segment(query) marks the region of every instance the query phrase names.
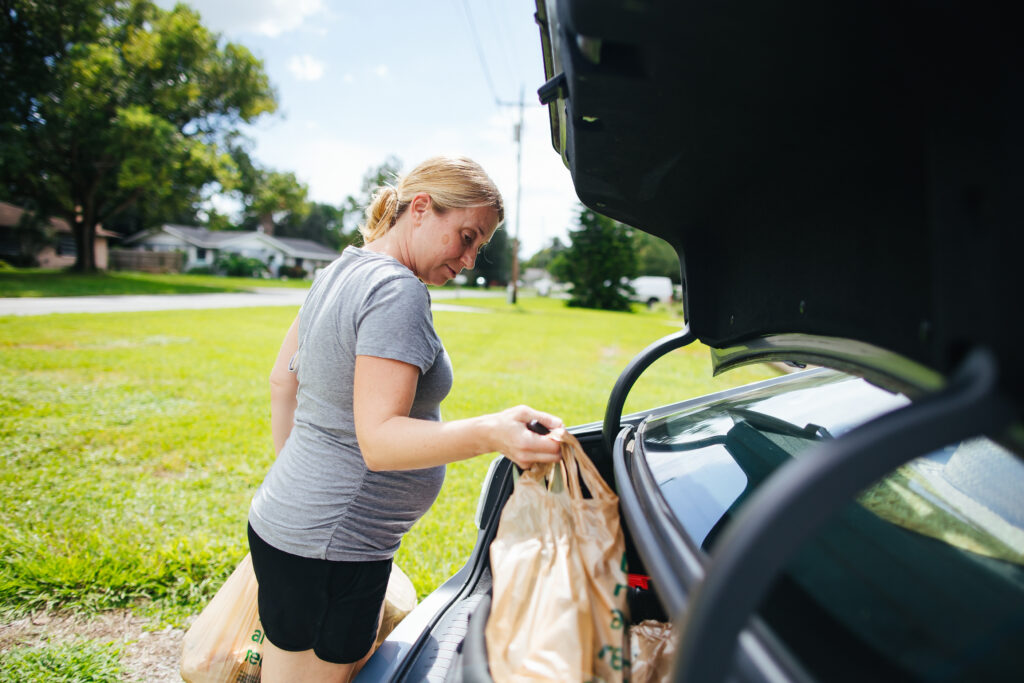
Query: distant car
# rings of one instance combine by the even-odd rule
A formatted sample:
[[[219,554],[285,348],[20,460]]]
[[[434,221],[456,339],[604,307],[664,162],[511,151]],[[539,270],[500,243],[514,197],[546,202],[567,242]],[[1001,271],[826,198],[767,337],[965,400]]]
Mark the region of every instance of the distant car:
[[[673,298],[673,283],[669,277],[659,276],[641,276],[628,281],[634,293],[629,296],[632,300],[646,304],[649,308],[659,303],[670,303]]]
[[[586,206],[668,241],[679,255],[686,329],[654,342],[621,372],[602,418],[571,429],[620,498],[631,581],[630,618],[671,621],[677,634],[672,679],[689,683],[841,681],[1019,681],[1024,631],[1024,325],[1011,304],[1024,296],[1024,210],[1018,189],[1024,148],[1024,48],[1011,9],[959,0],[930,5],[881,3],[680,3],[667,0],[536,0],[547,81],[538,92],[549,108],[552,140]],[[467,565],[413,610],[370,660],[359,681],[489,681],[484,631],[491,583],[488,550],[512,485],[512,463],[499,457],[487,475],[477,512],[478,540]],[[709,348],[714,373],[755,361],[820,366],[761,383],[621,415],[631,386],[660,356],[697,341]],[[655,368],[648,380],[670,388],[677,379]]]

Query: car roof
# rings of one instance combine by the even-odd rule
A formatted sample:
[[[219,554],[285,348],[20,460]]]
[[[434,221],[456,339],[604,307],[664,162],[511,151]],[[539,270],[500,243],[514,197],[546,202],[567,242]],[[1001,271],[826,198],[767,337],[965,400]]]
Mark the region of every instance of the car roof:
[[[584,205],[668,241],[681,257],[686,317],[693,334],[717,348],[768,335],[798,333],[850,339],[879,346],[948,376],[970,348],[985,346],[996,352],[1003,390],[1024,413],[1024,360],[1018,350],[1022,329],[1018,299],[1024,292],[1024,46],[999,4],[954,1],[927,5],[891,3],[685,3],[624,0],[536,0],[548,81],[539,93],[550,109],[554,147],[561,153]]]

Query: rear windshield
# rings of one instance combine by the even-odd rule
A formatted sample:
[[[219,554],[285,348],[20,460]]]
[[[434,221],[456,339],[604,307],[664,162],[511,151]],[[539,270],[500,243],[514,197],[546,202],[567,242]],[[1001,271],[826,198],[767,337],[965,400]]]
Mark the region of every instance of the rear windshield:
[[[951,445],[900,467],[865,491],[796,556],[759,609],[760,616],[814,675],[831,680],[1020,680],[1019,651],[1024,635],[1024,462],[986,438]],[[834,438],[872,418],[909,403],[907,399],[841,373],[821,372],[649,422],[640,431],[641,450],[681,526],[702,549],[709,551],[745,499],[783,462],[802,455],[818,441]]]

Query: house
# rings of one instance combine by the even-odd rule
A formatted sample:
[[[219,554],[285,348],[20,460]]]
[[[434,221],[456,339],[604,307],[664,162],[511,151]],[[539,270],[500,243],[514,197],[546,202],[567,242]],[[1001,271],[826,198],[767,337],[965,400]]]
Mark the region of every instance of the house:
[[[74,265],[77,255],[77,246],[72,228],[65,219],[51,217],[42,232],[20,226],[26,210],[6,202],[0,202],[0,258],[18,265],[35,265],[42,268],[61,268]],[[97,269],[104,270],[108,269],[108,241],[120,236],[97,226],[94,245],[95,264]]]
[[[311,240],[274,236],[260,231],[212,231],[199,227],[165,224],[156,228],[138,233],[123,240],[122,246],[130,249],[158,252],[180,251],[184,256],[183,271],[204,267],[213,268],[220,253],[235,253],[264,262],[273,276],[278,276],[282,267],[302,268],[310,276],[319,268],[328,264],[339,256],[338,252]]]

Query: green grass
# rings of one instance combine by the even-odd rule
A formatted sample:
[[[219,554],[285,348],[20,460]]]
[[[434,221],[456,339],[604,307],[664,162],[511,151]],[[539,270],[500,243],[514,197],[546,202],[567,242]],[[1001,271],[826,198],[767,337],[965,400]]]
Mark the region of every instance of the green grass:
[[[22,269],[0,270],[0,297],[36,297],[143,294],[180,294],[248,291],[255,287],[308,287],[310,282],[298,280],[288,281],[202,275],[160,274],[120,271],[111,271],[85,275],[62,270]]]
[[[0,654],[0,683],[115,683],[121,679],[120,649],[114,644],[107,644],[85,639],[47,644],[36,647],[17,647]]]
[[[246,551],[244,535],[248,503],[273,458],[269,431],[267,377],[283,335],[295,314],[295,307],[2,318],[0,322],[0,492],[0,617],[7,619],[41,607],[93,611],[129,606],[161,623],[179,623],[201,608]],[[598,420],[616,376],[630,359],[653,340],[680,328],[667,314],[617,314],[566,308],[561,302],[526,297],[515,308],[492,298],[471,301],[494,310],[491,314],[436,312],[435,323],[454,362],[456,383],[442,410],[448,420],[500,409],[522,402],[559,414],[569,425]],[[473,515],[488,456],[451,466],[439,500],[407,537],[396,559],[423,597],[463,564],[476,538]],[[755,365],[712,380],[707,351],[701,347],[673,352],[637,383],[625,409],[648,407],[775,375],[772,369]]]

